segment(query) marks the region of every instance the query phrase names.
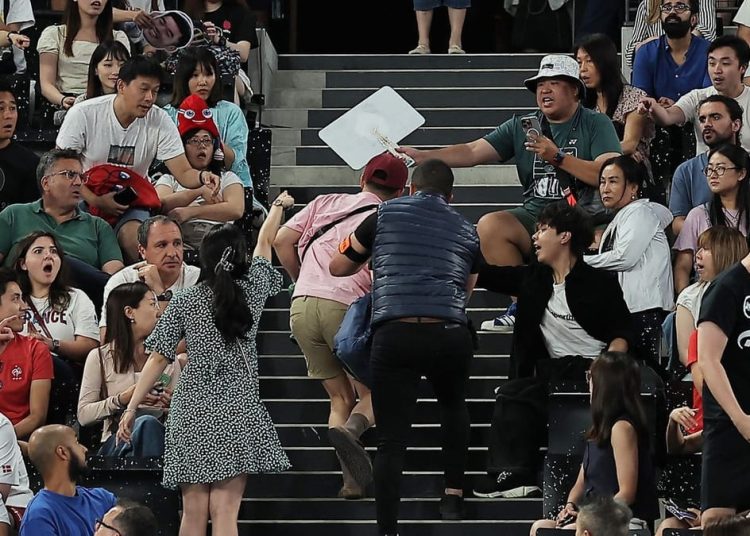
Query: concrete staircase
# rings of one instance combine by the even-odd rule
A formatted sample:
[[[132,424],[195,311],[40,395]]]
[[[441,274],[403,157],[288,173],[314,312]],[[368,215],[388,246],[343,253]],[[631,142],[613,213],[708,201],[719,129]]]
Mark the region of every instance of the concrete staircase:
[[[540,57],[536,55],[395,56],[280,56],[272,94],[262,122],[273,127],[271,192],[288,188],[300,207],[322,192],[356,192],[359,172],[350,169],[318,139],[318,130],[383,85],[391,85],[426,117],[426,125],[401,142],[405,145],[433,147],[477,139],[515,113],[533,109],[535,99],[523,87],[521,81],[536,71]],[[240,514],[240,534],[274,535],[325,534],[329,536],[376,535],[374,499],[350,502],[336,498],[341,478],[335,455],[326,438],[328,402],[321,384],[307,378],[304,360],[298,348],[289,339],[289,295],[284,291],[267,302],[258,339],[262,394],[294,467],[288,474],[251,476]],[[542,515],[542,499],[491,500],[473,499],[470,492],[473,477],[483,474],[495,388],[507,379],[510,334],[480,333],[480,347],[471,366],[469,406],[472,423],[465,522],[441,522],[438,511],[442,482],[438,412],[434,395],[426,382],[422,386],[406,460],[401,509],[401,535],[527,535],[531,521]],[[474,223],[485,213],[519,205],[521,193],[514,166],[499,164],[456,170],[457,183],[454,206]],[[469,303],[469,315],[477,326],[507,306],[507,299],[478,290]],[[368,450],[375,455],[374,429],[363,436]]]

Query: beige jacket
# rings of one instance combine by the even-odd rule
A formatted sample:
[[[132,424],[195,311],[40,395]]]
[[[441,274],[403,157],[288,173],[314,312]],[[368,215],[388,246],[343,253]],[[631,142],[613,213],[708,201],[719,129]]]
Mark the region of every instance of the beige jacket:
[[[93,349],[87,357],[84,368],[78,405],[78,421],[85,426],[104,421],[101,442],[106,441],[110,435],[109,429],[112,416],[118,415],[122,409],[117,402],[117,395],[137,383],[140,374],[132,369],[125,373],[119,374],[115,372],[113,359],[108,345],[103,345],[101,349],[106,387],[107,398],[101,400],[102,374],[98,348]],[[176,385],[181,371],[178,359],[173,364],[168,365],[163,374],[164,382],[168,388],[173,389]],[[146,409],[140,408],[138,414],[147,413],[159,417],[163,416],[164,411],[157,409]],[[168,383],[164,375],[170,376]]]

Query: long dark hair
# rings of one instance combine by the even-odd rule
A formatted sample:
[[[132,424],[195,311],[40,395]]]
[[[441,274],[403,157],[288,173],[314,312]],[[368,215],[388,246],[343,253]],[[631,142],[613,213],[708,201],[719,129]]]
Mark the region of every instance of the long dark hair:
[[[729,144],[724,144],[711,150],[708,156],[709,162],[713,155],[717,153],[724,156],[731,161],[734,166],[738,168],[738,171],[745,170],[745,176],[739,183],[739,187],[736,196],[736,203],[738,210],[737,229],[741,230],[742,223],[750,216],[750,187],[747,182],[750,181],[750,159],[746,151],[740,146]],[[709,203],[709,219],[712,226],[718,225],[729,226],[726,217],[724,213],[720,195],[715,193]]]
[[[736,515],[730,517],[722,518],[708,523],[703,530],[704,536],[741,536],[750,534],[750,519],[740,515]]]
[[[617,107],[619,100],[624,88],[616,46],[609,37],[603,34],[594,34],[586,37],[574,46],[574,56],[581,49],[588,53],[599,74],[600,80],[600,86],[594,91],[586,91],[585,96],[582,100],[586,108],[595,109],[597,101],[597,92],[601,91],[605,96],[607,104],[606,116],[612,118]]]
[[[18,256],[15,263],[14,268],[18,276],[18,281],[24,298],[28,304],[29,302],[32,290],[32,284],[27,270],[21,267],[26,255],[33,244],[38,239],[44,237],[49,237],[52,241],[54,246],[61,261],[60,269],[50,287],[48,296],[50,307],[56,311],[60,312],[66,310],[70,303],[70,290],[67,264],[65,260],[65,256],[62,248],[54,235],[48,232],[41,231],[37,231],[28,235],[21,240],[18,246]]]
[[[107,326],[104,344],[109,344],[114,366],[116,372],[121,374],[127,372],[130,368],[135,366],[135,356],[136,346],[132,328],[132,324],[125,314],[125,307],[137,308],[139,304],[148,293],[153,292],[144,282],[138,281],[130,283],[124,283],[112,289],[105,304],[107,316]]]
[[[193,19],[198,20],[202,20],[205,14],[205,0],[185,0],[183,4],[183,11]],[[222,5],[233,6],[239,5],[247,8],[247,4],[245,0],[223,0]]]
[[[204,237],[200,245],[201,279],[213,291],[212,310],[217,328],[226,341],[237,338],[244,338],[246,333],[252,326],[254,321],[249,305],[245,299],[245,294],[235,281],[246,274],[249,268],[247,245],[244,235],[240,229],[231,223],[226,223],[212,228]]]
[[[190,96],[189,82],[195,70],[199,67],[210,74],[215,74],[215,82],[213,87],[206,102],[209,107],[214,107],[222,98],[222,92],[219,67],[216,59],[214,55],[209,49],[201,47],[188,47],[180,51],[173,82],[173,91],[171,103],[176,109],[186,97]]]
[[[100,80],[96,73],[97,65],[106,58],[119,61],[126,61],[130,58],[130,54],[127,49],[121,42],[110,39],[99,44],[92,54],[88,70],[87,79],[86,98],[92,98],[104,95],[103,87]]]
[[[641,377],[639,364],[625,352],[603,352],[590,366],[590,374],[593,385],[591,400],[592,426],[588,433],[588,439],[595,441],[601,448],[610,442],[613,425],[619,420],[626,419],[634,426],[641,444],[648,441],[647,422],[640,398],[640,387]]]
[[[72,48],[74,40],[81,27],[81,20],[78,3],[74,0],[68,0],[65,8],[63,21],[66,29],[66,33],[63,50],[65,55],[69,57],[73,57],[73,52]],[[97,17],[95,28],[97,39],[99,43],[113,39],[113,11],[111,2],[107,0],[101,0],[105,2],[103,12]]]

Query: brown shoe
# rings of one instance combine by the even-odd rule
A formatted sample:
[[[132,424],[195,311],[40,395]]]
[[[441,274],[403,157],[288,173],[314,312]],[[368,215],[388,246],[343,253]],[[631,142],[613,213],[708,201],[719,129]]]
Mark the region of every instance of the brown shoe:
[[[365,490],[371,483],[373,479],[373,474],[372,461],[360,442],[350,431],[343,427],[339,426],[328,430],[329,440],[334,447],[342,465],[342,470],[348,470],[354,481],[361,490]]]

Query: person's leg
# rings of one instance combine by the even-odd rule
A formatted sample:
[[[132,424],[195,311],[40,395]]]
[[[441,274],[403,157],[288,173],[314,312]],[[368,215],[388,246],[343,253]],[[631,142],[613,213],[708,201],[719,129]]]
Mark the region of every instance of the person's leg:
[[[185,484],[181,486],[182,500],[182,515],[179,533],[179,536],[205,536],[209,517],[209,498],[210,486],[207,484]]]
[[[659,526],[657,532],[656,530],[655,536],[663,536],[663,531],[667,529],[686,529],[691,527],[685,522],[681,521],[674,517],[669,517],[664,520]]]
[[[417,389],[421,374],[413,367],[414,355],[421,348],[410,331],[414,326],[397,322],[383,325],[376,329],[373,339],[371,363],[373,381],[372,398],[374,412],[377,423],[378,451],[375,461],[375,485],[377,522],[380,535],[396,535],[397,531],[401,476],[406,446],[417,398]]]
[[[151,415],[141,415],[136,420],[134,424],[131,439],[132,450],[129,456],[137,458],[148,457],[158,457],[164,455],[165,430],[164,425],[155,417]]]
[[[710,508],[702,512],[701,519],[701,528],[704,528],[709,525],[721,519],[733,516],[737,513],[737,510],[732,508]]]
[[[375,424],[375,420],[372,406],[371,391],[369,388],[360,382],[350,377],[349,379],[354,387],[358,397],[358,401],[352,410],[352,415],[359,414],[369,422],[368,428]]]
[[[126,265],[133,264],[139,260],[138,248],[137,231],[141,221],[133,220],[129,220],[121,225],[117,232],[117,236],[118,242],[123,253],[124,259]]]
[[[425,46],[429,52],[430,46],[430,32],[433,15],[433,10],[427,10],[423,11],[415,11],[418,29],[418,45]]]
[[[494,212],[481,216],[476,228],[480,238],[482,253],[485,259],[489,264],[507,266],[516,266],[522,264],[525,257],[529,255],[532,247],[531,234],[521,219],[522,215],[515,209],[511,210]]]
[[[457,9],[448,7],[448,11],[450,27],[449,52],[451,47],[457,47],[458,49],[462,49],[462,31],[466,14],[466,9]]]
[[[237,536],[238,532],[237,522],[239,510],[247,481],[247,475],[243,474],[235,477],[211,484],[209,496],[209,509],[212,526],[212,536]]]
[[[538,529],[556,529],[556,521],[549,519],[543,519],[538,521],[534,522],[530,530],[530,536],[536,536]]]

